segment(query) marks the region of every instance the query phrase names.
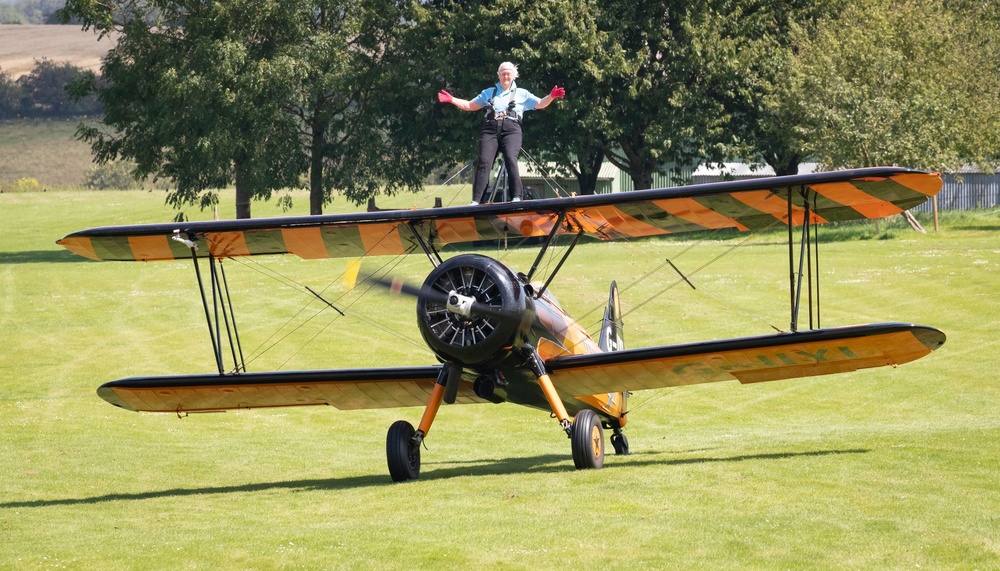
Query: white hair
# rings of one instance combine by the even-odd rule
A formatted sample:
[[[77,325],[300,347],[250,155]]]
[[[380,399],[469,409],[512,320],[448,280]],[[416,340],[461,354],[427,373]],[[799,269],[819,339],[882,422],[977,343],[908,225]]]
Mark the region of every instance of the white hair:
[[[516,79],[519,77],[518,69],[516,65],[509,61],[505,61],[500,64],[497,71],[499,73],[504,67],[513,69],[513,78]]]

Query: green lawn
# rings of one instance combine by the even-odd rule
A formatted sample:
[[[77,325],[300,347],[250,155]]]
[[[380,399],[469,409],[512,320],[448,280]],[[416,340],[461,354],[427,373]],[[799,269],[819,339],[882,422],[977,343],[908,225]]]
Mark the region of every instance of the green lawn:
[[[822,245],[823,326],[880,321],[911,321],[939,327],[950,336],[942,350],[901,368],[744,386],[736,382],[636,393],[627,431],[633,455],[608,458],[602,471],[575,471],[567,440],[547,414],[510,405],[443,406],[428,440],[420,480],[400,485],[390,483],[384,459],[385,431],[395,419],[419,420],[421,408],[346,413],[322,407],[177,416],[130,413],[108,405],[93,393],[100,382],[132,375],[210,372],[214,368],[190,263],[98,263],[75,257],[53,243],[68,232],[97,225],[168,221],[174,216],[158,192],[49,192],[0,195],[0,304],[0,569],[256,568],[351,569],[753,568],[1000,569],[1000,342],[995,331],[1000,314],[1000,213],[947,217],[941,233],[921,235],[895,227],[862,241],[856,229]],[[727,254],[743,237],[581,244],[552,286],[566,308],[594,330],[610,279],[625,287],[626,343],[631,347],[753,334],[788,328],[787,257],[781,234],[755,237]],[[304,261],[290,256],[226,264],[246,349],[256,355],[250,369],[376,366],[433,362],[415,330],[412,300],[342,290],[343,260]],[[306,295],[268,277],[273,272],[318,289],[347,309],[347,318],[335,318]],[[367,259],[366,271],[399,262],[392,273],[418,279],[429,269],[425,259]],[[535,251],[492,252],[519,269],[530,265]],[[693,291],[667,266],[638,282],[667,258],[692,277]],[[281,214],[274,204],[254,204],[255,217]],[[379,205],[407,206],[429,198],[405,196]],[[296,210],[308,208],[304,193],[295,195]]]

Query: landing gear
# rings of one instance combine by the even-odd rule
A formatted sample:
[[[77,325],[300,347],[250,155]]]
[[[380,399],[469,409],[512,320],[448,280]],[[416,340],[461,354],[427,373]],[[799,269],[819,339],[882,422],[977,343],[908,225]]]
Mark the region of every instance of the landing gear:
[[[603,467],[605,447],[603,429],[597,414],[590,410],[582,410],[576,417],[573,423],[570,436],[574,463],[577,469],[598,469]]]
[[[622,433],[621,429],[615,429],[613,434],[610,439],[616,455],[629,455],[629,445],[627,437]]]
[[[386,447],[388,466],[391,478],[395,482],[401,482],[418,478],[420,469],[420,439],[415,438],[416,433],[412,425],[408,421],[401,420],[392,424],[387,434]]]
[[[391,478],[395,482],[401,482],[418,478],[420,469],[420,447],[429,431],[434,419],[447,391],[446,385],[450,376],[454,377],[452,364],[445,364],[439,373],[438,379],[433,388],[419,425],[416,430],[409,422],[400,420],[392,424],[387,434],[386,445],[387,462]]]

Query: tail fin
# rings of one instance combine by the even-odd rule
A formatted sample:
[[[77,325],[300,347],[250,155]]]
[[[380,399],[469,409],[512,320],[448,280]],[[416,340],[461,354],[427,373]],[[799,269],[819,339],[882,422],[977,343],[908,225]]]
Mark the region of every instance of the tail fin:
[[[608,304],[605,310],[598,346],[605,352],[624,350],[623,329],[623,321],[618,290],[616,282],[612,281],[610,287]],[[629,453],[628,441],[621,429],[626,425],[628,411],[627,402],[630,392],[608,393],[608,406],[610,410],[610,424],[614,431],[610,441],[614,447],[616,454],[623,455]]]
[[[623,322],[621,312],[618,290],[616,282],[612,281],[610,288],[608,304],[605,311],[599,341],[600,348],[605,352],[616,351],[624,349],[623,332]]]

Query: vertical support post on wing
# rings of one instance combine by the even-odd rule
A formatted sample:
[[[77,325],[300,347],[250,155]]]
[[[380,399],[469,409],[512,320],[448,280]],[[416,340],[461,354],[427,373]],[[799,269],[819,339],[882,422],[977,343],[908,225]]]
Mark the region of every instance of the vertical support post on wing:
[[[805,201],[802,235],[800,242],[800,247],[797,277],[797,282],[795,288],[795,296],[793,304],[792,323],[792,331],[796,331],[797,329],[801,298],[802,283],[806,265],[806,252],[809,247],[810,241],[810,233],[809,235],[811,213],[808,201]],[[811,299],[811,288],[810,290],[810,301]],[[810,307],[810,317],[811,315],[811,305]]]
[[[235,348],[239,353],[239,359],[237,362],[235,352],[234,355],[234,364],[238,369],[246,373],[246,365],[235,317],[235,313],[232,304],[232,298],[228,286],[228,281],[221,261],[219,265],[222,278],[222,283],[229,312],[230,318],[232,322],[232,334],[229,338],[232,346],[233,337],[235,337]]]
[[[245,365],[242,361],[242,350],[240,346],[240,357],[237,356],[237,348],[240,344],[238,333],[235,329],[235,315],[232,308],[231,298],[229,294],[228,285],[225,275],[222,260],[216,261],[213,255],[210,259],[213,294],[213,301],[215,305],[216,319],[216,334],[220,348],[220,360],[221,358],[221,322],[224,322],[226,330],[234,368],[236,371],[245,370]],[[216,302],[216,293],[219,297]],[[221,308],[221,321],[219,317]]]
[[[816,297],[815,301],[816,315],[816,328],[821,328],[821,301],[820,294],[821,290],[820,277],[820,265],[818,233],[819,224],[813,225],[814,236],[813,240],[815,252],[815,269]]]
[[[498,189],[502,189],[501,200],[502,202],[506,202],[510,199],[509,192],[509,180],[507,174],[506,163],[502,160],[501,160],[499,169],[495,178],[493,187],[491,189],[489,198],[486,202],[492,203],[497,202],[496,199]]]
[[[793,243],[794,239],[793,228],[793,219],[792,190],[789,186],[787,190],[787,216],[786,220],[788,231],[788,246],[790,285],[790,314],[791,312],[790,327],[792,332],[797,331],[797,324],[795,319],[796,305],[796,286],[794,262],[794,252]]]
[[[200,268],[199,260],[195,245],[192,245],[191,249],[193,261],[206,319],[212,344],[213,352],[217,365],[219,374],[224,374],[224,368],[221,357],[221,351],[213,330],[212,321],[207,298],[204,289]],[[193,236],[189,242],[194,243]],[[214,296],[214,287],[213,289],[213,298]]]

